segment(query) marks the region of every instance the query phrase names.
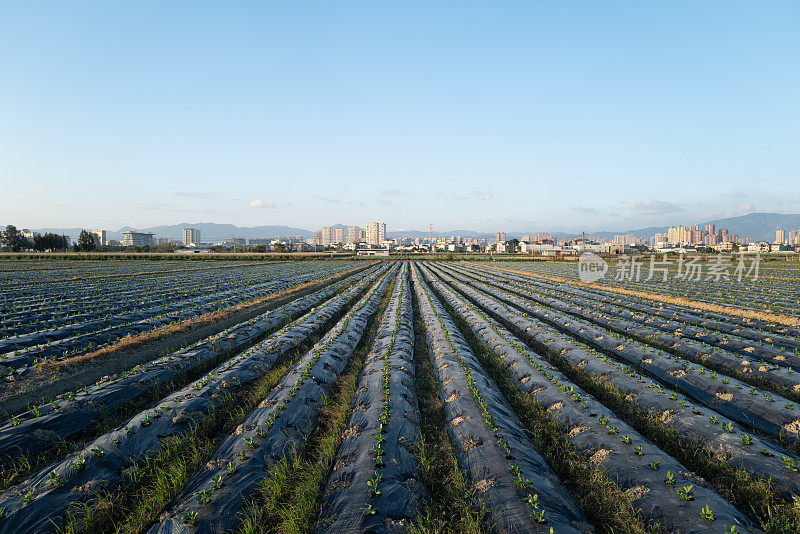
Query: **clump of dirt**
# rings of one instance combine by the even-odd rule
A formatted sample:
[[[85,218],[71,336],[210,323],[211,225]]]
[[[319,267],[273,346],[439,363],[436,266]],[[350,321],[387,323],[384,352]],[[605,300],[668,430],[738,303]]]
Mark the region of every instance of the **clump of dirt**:
[[[590,457],[589,461],[594,464],[601,464],[605,461],[612,451],[608,449],[600,449]]]

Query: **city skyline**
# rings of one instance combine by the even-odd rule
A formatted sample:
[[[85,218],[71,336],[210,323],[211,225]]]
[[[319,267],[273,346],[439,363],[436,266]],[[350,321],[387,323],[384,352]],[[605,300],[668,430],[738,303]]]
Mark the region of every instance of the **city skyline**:
[[[800,78],[793,59],[800,47],[798,3],[774,2],[769,8],[743,3],[688,5],[581,4],[581,9],[510,2],[502,11],[494,6],[370,6],[318,4],[314,10],[292,5],[196,6],[181,2],[148,7],[87,2],[80,4],[6,4],[0,22],[0,54],[5,76],[0,92],[0,173],[7,201],[0,220],[28,227],[83,225],[89,204],[94,227],[146,227],[204,218],[248,226],[272,224],[320,228],[344,209],[355,220],[368,220],[383,212],[394,229],[471,228],[482,232],[591,231],[685,224],[750,212],[799,212],[800,110],[796,97]]]

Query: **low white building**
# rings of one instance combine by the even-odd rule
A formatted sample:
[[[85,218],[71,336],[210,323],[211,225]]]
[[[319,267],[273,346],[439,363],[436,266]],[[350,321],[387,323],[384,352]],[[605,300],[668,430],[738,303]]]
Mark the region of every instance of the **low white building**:
[[[357,256],[378,256],[389,257],[389,248],[366,248],[364,249],[358,249],[356,253]]]
[[[154,244],[153,237],[154,233],[145,233],[129,231],[123,232],[123,237],[122,246],[149,246]]]

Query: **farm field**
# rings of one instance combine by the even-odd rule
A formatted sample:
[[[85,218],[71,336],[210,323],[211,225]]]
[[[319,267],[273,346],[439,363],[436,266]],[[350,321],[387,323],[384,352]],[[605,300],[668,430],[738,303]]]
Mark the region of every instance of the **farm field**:
[[[739,263],[729,255],[723,255],[720,264],[719,276],[708,269],[717,261],[717,257],[712,255],[699,263],[700,271],[690,271],[686,264],[690,261],[690,257],[685,258],[684,264],[679,267],[675,257],[671,258],[667,267],[661,267],[664,271],[655,269],[649,281],[650,255],[645,255],[638,259],[641,276],[639,281],[623,274],[630,274],[630,267],[613,261],[609,265],[608,274],[596,283],[608,287],[617,287],[637,291],[652,292],[668,296],[687,298],[696,301],[792,315],[796,318],[800,313],[800,300],[796,297],[800,289],[800,261],[770,260],[766,261],[762,258],[758,265],[758,280],[752,280],[752,272],[749,277],[753,256],[746,257],[743,262],[742,281],[737,280],[737,270]],[[540,276],[560,278],[578,282],[578,273],[574,261],[568,262],[542,261],[522,262],[497,262],[500,267],[525,271]],[[663,255],[656,255],[655,262],[662,262]]]
[[[422,261],[102,262],[66,261],[0,261],[0,533],[83,532],[176,533],[419,532],[585,533],[800,532],[800,332],[796,262],[764,263],[756,281],[671,281],[613,282],[613,272],[598,284],[579,284],[575,263]]]

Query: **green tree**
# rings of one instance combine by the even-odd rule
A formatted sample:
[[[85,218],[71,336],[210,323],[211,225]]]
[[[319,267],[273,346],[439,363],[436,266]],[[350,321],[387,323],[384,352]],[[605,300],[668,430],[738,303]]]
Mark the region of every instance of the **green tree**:
[[[20,233],[14,225],[7,225],[6,229],[2,234],[2,243],[6,246],[10,248],[13,252],[17,252],[23,249],[27,249],[32,247],[31,243]]]
[[[89,232],[85,230],[82,230],[79,236],[78,244],[78,250],[88,252],[95,250],[96,246],[94,236]]]
[[[515,238],[508,241],[506,241],[507,248],[507,252],[512,253],[516,253],[518,250],[519,240]]]
[[[38,251],[53,250],[61,250],[67,248],[68,240],[67,236],[62,236],[52,233],[47,233],[45,234],[35,236],[33,248]]]

